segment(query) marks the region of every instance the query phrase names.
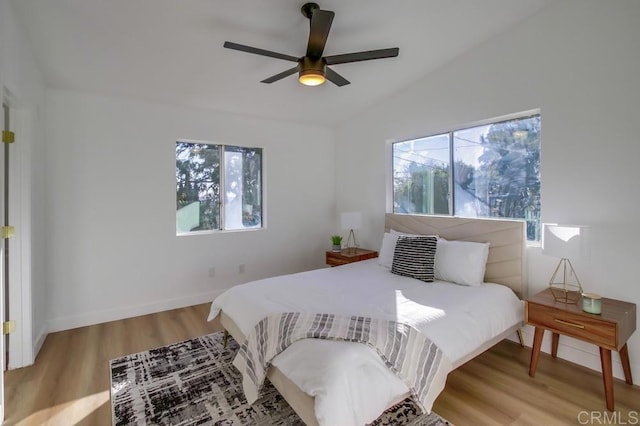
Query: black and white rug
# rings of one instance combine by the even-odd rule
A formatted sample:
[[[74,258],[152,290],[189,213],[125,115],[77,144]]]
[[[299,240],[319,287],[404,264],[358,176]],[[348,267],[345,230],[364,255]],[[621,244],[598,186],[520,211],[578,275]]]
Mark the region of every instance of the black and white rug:
[[[151,350],[130,355],[110,361],[111,375],[111,396],[113,425],[223,425],[227,426],[246,425],[304,425],[293,410],[268,381],[262,389],[261,398],[253,405],[247,405],[242,389],[240,373],[231,364],[239,345],[230,337],[226,349],[222,343],[222,333],[215,333],[194,339]],[[373,425],[392,425],[431,426],[450,424],[435,413],[429,415],[418,415],[418,409],[409,399],[386,411]]]

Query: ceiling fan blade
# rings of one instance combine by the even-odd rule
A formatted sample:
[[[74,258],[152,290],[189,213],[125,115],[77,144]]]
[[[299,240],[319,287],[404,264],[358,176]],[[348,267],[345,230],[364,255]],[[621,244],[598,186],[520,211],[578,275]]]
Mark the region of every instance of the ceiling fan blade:
[[[326,63],[327,65],[331,65],[354,62],[378,59],[393,57],[399,56],[399,48],[390,48],[388,49],[383,49],[368,51],[337,55],[329,56],[325,57]]]
[[[315,10],[312,15],[310,22],[310,30],[306,56],[314,58],[320,58],[322,56],[332,23],[334,16],[334,12],[325,10]]]
[[[286,60],[294,62],[298,62],[299,58],[275,52],[253,47],[235,43],[227,41],[225,41],[223,47],[230,49],[241,51],[254,54]]]
[[[266,79],[261,81],[263,83],[267,83],[269,84],[284,78],[297,72],[298,72],[298,66],[292,68],[275,75],[272,76]]]
[[[350,84],[351,83],[339,74],[331,69],[327,67],[325,69],[325,77],[330,81],[340,87],[346,85]]]

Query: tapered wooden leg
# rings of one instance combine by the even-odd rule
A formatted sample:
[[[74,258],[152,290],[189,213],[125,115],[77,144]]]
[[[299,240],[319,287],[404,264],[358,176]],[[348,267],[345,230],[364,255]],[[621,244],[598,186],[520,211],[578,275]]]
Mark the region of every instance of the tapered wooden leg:
[[[626,384],[633,385],[631,370],[628,350],[626,342],[623,347],[619,351],[622,366],[624,373]]]
[[[536,326],[535,330],[532,351],[529,372],[530,377],[534,377],[538,362],[540,353],[541,345],[543,338],[544,333],[544,329]]]
[[[226,348],[228,340],[229,333],[225,328],[223,336],[223,347]]]
[[[559,334],[557,333],[552,333],[552,343],[551,354],[553,358],[556,358],[557,357],[557,353],[559,340]]]
[[[614,410],[614,395],[613,382],[612,367],[611,350],[600,347],[600,352],[602,371],[606,402],[607,410],[612,411]]]
[[[517,330],[517,334],[519,341],[520,345],[523,347],[525,347],[525,341],[524,343],[523,333],[521,328],[520,328],[518,329]]]

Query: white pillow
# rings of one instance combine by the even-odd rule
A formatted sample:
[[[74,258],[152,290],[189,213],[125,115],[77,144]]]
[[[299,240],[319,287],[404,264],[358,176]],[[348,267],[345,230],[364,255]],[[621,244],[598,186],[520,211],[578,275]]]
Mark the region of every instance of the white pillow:
[[[415,234],[407,233],[399,231],[393,230],[395,229],[390,229],[390,233],[393,235],[398,236],[417,237],[422,237],[426,235],[420,234]]]
[[[452,282],[458,284],[472,286],[480,286],[483,282],[489,250],[489,243],[484,243],[460,241],[449,241],[439,237],[437,244],[434,272],[435,279]]]
[[[384,233],[383,239],[381,247],[379,251],[378,260],[379,264],[386,267],[390,269],[392,266],[395,248],[399,235],[388,233]]]

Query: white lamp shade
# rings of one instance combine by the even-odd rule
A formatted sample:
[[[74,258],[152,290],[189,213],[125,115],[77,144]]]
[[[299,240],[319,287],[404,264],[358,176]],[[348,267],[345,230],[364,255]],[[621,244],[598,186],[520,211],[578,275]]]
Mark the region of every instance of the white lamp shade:
[[[590,232],[591,228],[588,226],[574,225],[543,224],[542,247],[542,253],[553,257],[573,259],[588,258],[590,255]]]
[[[360,229],[362,225],[362,214],[359,212],[345,212],[341,214],[341,229]]]

